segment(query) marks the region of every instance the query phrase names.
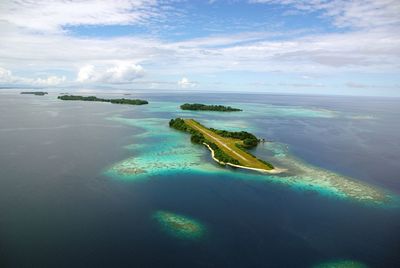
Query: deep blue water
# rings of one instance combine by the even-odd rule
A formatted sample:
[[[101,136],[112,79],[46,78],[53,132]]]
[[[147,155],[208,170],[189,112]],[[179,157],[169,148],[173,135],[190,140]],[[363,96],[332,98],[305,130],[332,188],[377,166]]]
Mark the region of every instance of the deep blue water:
[[[123,147],[135,143],[134,134],[142,133],[143,129],[108,119],[115,116],[133,119],[155,118],[168,120],[180,113],[175,104],[186,102],[205,102],[222,103],[255,110],[247,116],[238,114],[194,114],[194,116],[221,126],[244,125],[260,136],[286,145],[294,156],[309,164],[361,180],[390,191],[395,195],[400,195],[400,121],[400,99],[358,97],[228,94],[149,94],[131,96],[149,99],[150,105],[137,107],[96,103],[58,101],[55,93],[44,97],[13,94],[0,94],[0,267],[310,267],[323,262],[340,259],[359,261],[371,267],[400,267],[400,208],[380,208],[305,191],[297,191],[284,185],[246,179],[246,172],[239,172],[239,178],[228,173],[204,173],[191,170],[154,174],[143,180],[120,180],[106,175],[105,171],[114,164],[137,154]],[[202,239],[194,241],[176,238],[165,234],[151,215],[158,210],[170,211],[195,218],[207,227],[207,235]],[[203,160],[212,163],[207,150],[199,148]],[[148,135],[145,142],[159,142],[156,136]],[[261,149],[255,152],[268,158],[268,151]]]

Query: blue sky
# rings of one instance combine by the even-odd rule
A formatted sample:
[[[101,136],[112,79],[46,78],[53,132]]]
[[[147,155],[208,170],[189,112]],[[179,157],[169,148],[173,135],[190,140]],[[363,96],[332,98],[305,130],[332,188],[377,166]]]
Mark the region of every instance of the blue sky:
[[[39,87],[120,91],[133,90],[265,92],[311,94],[334,94],[400,96],[400,0],[254,0],[242,1],[126,0],[110,1],[88,0],[41,1],[3,0],[0,4],[0,87]]]

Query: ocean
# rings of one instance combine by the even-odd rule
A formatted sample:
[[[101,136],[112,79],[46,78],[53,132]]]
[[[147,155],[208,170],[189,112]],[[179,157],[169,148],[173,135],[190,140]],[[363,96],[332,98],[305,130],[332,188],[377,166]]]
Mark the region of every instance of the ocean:
[[[129,96],[102,93],[95,96],[112,98],[123,97],[147,99],[150,103],[142,106],[121,105],[106,103],[57,100],[56,92],[45,96],[21,95],[17,92],[0,93],[0,267],[329,267],[334,264],[352,265],[356,267],[400,267],[400,98],[214,93],[139,93]],[[168,121],[175,117],[194,118],[206,126],[231,130],[246,130],[268,141],[259,145],[252,153],[287,171],[276,176],[220,166],[211,159],[210,152],[203,146],[191,144],[189,135],[169,128]],[[216,112],[181,111],[179,105],[186,102],[221,104],[241,108],[243,112],[220,113]]]

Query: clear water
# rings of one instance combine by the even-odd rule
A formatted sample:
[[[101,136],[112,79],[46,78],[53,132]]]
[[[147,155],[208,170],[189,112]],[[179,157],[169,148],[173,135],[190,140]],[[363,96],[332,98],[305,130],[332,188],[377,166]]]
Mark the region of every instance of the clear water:
[[[308,267],[331,262],[347,260],[373,267],[395,267],[399,262],[400,242],[399,173],[400,147],[400,99],[302,96],[196,94],[152,94],[133,96],[148,99],[151,103],[146,106],[128,106],[99,103],[57,101],[55,93],[44,97],[2,93],[0,97],[0,267],[296,267]],[[289,171],[279,175],[268,175],[224,168],[214,163],[205,147],[191,144],[187,135],[168,128],[168,120],[178,116],[195,118],[207,126],[228,129],[245,129],[271,141],[260,145],[253,153]],[[159,210],[184,216],[204,224],[205,234],[201,239],[187,240],[171,235],[153,216]],[[220,113],[179,111],[179,104],[185,102],[221,103],[244,109],[239,113]],[[347,189],[357,190],[355,196],[368,197],[368,190],[380,192],[387,200],[383,203],[347,195]]]

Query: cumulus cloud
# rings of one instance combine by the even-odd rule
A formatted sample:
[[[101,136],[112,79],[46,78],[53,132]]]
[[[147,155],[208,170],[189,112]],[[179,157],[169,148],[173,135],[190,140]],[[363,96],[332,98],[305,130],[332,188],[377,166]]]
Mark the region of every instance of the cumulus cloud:
[[[33,84],[43,85],[52,86],[58,85],[66,81],[66,77],[64,76],[48,76],[50,77],[42,78],[38,78],[33,81]]]
[[[245,32],[230,34],[217,34],[210,36],[176,41],[172,38],[167,41],[150,35],[99,38],[70,35],[68,26],[93,25],[138,25],[161,19],[171,9],[163,9],[156,0],[125,0],[111,1],[89,0],[41,0],[37,1],[21,0],[15,1],[5,0],[0,2],[0,53],[1,65],[7,69],[0,69],[0,80],[4,83],[26,83],[61,84],[67,82],[65,77],[52,75],[48,77],[30,78],[15,77],[9,70],[14,70],[19,73],[33,73],[56,70],[72,78],[78,72],[75,81],[79,83],[130,83],[144,76],[144,67],[146,71],[146,77],[156,74],[162,77],[175,77],[183,72],[190,77],[199,74],[215,74],[219,72],[242,71],[260,74],[278,72],[284,73],[306,74],[313,77],[318,74],[338,75],[347,73],[388,74],[399,73],[400,69],[400,13],[398,0],[356,0],[352,1],[338,0],[253,0],[250,1],[285,5],[304,12],[315,12],[331,19],[337,27],[350,27],[337,32],[292,33],[291,31],[267,32]],[[177,83],[172,81],[173,85],[185,88],[194,87],[198,84],[184,77]],[[162,87],[165,80],[150,84]],[[158,80],[156,76],[148,79]]]
[[[186,77],[181,78],[178,82],[178,85],[182,88],[192,88],[196,86],[198,84],[195,82],[191,81]]]
[[[144,76],[144,71],[142,67],[143,66],[132,64],[121,64],[116,66],[115,66],[108,69],[106,71],[102,76],[101,81],[105,82],[114,83],[124,83],[131,82],[138,78],[140,78]]]
[[[139,78],[144,77],[144,70],[142,66],[129,63],[122,63],[115,65],[104,70],[98,69],[97,71],[93,65],[87,65],[81,68],[78,73],[77,80],[79,82],[97,82],[114,84],[125,83],[130,83]]]
[[[55,68],[73,72],[80,66],[85,66],[88,62],[98,66],[109,66],[128,59],[145,67],[143,63],[151,66],[151,72],[166,75],[179,73],[183,70],[188,70],[192,73],[208,73],[226,71],[248,71],[263,72],[280,71],[288,73],[309,73],[343,71],[372,72],[391,72],[400,70],[400,35],[388,30],[339,33],[319,34],[287,39],[281,39],[249,40],[249,35],[237,35],[205,38],[176,42],[166,42],[152,38],[138,38],[132,37],[100,39],[93,38],[89,39],[70,36],[40,36],[33,34],[22,34],[18,32],[6,32],[0,36],[0,56],[3,66],[9,69],[19,68],[25,71]],[[143,70],[121,66],[108,71],[106,76],[95,74],[106,70],[97,69],[95,73],[90,69],[83,69],[76,80],[83,81],[103,80],[111,82],[120,80],[133,81],[126,76],[130,73],[134,78],[143,74]]]
[[[92,65],[86,65],[79,69],[78,76],[77,75],[77,80],[78,82],[82,82],[95,81],[96,77],[95,74],[94,66]]]
[[[17,76],[13,75],[11,71],[4,68],[0,67],[0,84],[15,84],[30,85],[49,86],[53,86],[58,85],[67,80],[65,76],[50,76],[46,77],[32,78]]]
[[[0,83],[9,83],[14,82],[14,77],[13,79],[12,73],[11,71],[4,68],[0,67]]]

